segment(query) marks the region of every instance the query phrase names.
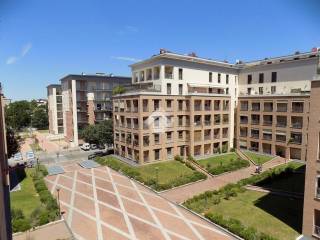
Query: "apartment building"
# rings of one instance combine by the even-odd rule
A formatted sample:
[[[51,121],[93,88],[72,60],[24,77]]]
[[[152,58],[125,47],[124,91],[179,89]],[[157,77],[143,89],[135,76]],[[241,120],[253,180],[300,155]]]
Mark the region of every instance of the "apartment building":
[[[49,129],[50,134],[62,134],[64,133],[63,122],[62,99],[62,90],[61,85],[57,84],[49,84],[51,85],[47,86],[48,106]]]
[[[248,63],[241,64],[239,74],[239,104],[237,110],[237,147],[241,149],[247,149],[263,153],[281,156],[288,159],[306,160],[307,150],[310,106],[310,99],[311,81],[317,78],[319,73],[319,51],[314,51],[308,53],[298,54]]]
[[[176,155],[201,157],[208,156],[221,151],[226,152],[233,146],[234,131],[234,109],[236,105],[238,73],[237,66],[228,63],[199,58],[195,54],[181,55],[168,52],[161,50],[160,54],[135,64],[131,65],[132,71],[132,87],[120,96],[115,96],[113,101],[114,113],[114,134],[115,152],[121,156],[141,164],[154,161],[172,159]]]
[[[89,124],[93,124],[108,119],[112,119],[112,92],[113,88],[122,85],[127,85],[131,83],[131,78],[127,77],[108,75],[103,74],[87,75],[84,74],[78,75],[71,74],[73,75],[68,75],[60,79],[61,83],[62,101],[62,113],[63,133],[66,140],[74,146],[78,146],[79,142],[79,130],[80,130]]]
[[[5,131],[4,110],[4,100],[3,95],[1,91],[1,83],[0,85],[0,224],[0,239],[7,240],[12,239],[11,222],[10,209],[10,204],[9,181],[9,175],[7,157],[6,135]]]
[[[320,238],[320,171],[320,104],[320,76],[317,81],[313,81],[311,85],[310,110],[309,118],[310,120],[310,130],[308,136],[308,147],[307,145],[308,152],[306,168],[305,187],[304,202],[303,223],[303,227],[302,231],[304,236],[316,239]]]

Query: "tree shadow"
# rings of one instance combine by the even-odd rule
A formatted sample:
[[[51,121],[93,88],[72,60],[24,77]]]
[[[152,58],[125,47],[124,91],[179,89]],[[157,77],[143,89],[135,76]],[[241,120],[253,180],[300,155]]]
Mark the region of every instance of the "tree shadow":
[[[9,173],[10,183],[10,192],[13,189],[21,182],[26,178],[25,166],[23,165],[18,165],[13,168],[11,168]]]
[[[272,194],[268,194],[256,200],[254,204],[255,206],[272,215],[295,230],[300,233],[302,232],[302,227],[303,205],[303,199],[290,198],[290,197],[279,196]]]

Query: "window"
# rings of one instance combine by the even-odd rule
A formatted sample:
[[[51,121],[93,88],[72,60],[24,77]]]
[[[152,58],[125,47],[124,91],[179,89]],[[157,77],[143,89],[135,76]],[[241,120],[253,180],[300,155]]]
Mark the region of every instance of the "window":
[[[154,127],[159,127],[160,125],[160,117],[155,117],[154,120]]]
[[[166,100],[167,105],[167,109],[171,109],[172,107],[172,100]]]
[[[172,132],[167,132],[167,140],[170,141],[172,140]]]
[[[221,83],[221,75],[222,74],[218,73],[218,83]]]
[[[229,84],[229,75],[227,73],[226,78],[226,84]]]
[[[211,84],[212,80],[212,72],[209,72],[209,81]]]
[[[171,84],[169,83],[167,83],[167,95],[171,95]]]
[[[252,82],[252,76],[250,73],[247,77],[247,84],[251,84]]]
[[[183,85],[181,84],[179,84],[179,95],[182,95],[183,93]]]
[[[276,86],[271,86],[271,94],[275,94],[276,92]]]
[[[259,87],[259,94],[262,95],[263,93],[263,87]]]
[[[252,88],[247,88],[247,94],[250,95],[251,95]]]
[[[154,151],[155,160],[160,160],[160,149],[157,149],[155,150]]]
[[[173,157],[172,152],[172,148],[167,148],[167,156],[169,159]]]
[[[160,135],[157,133],[155,133],[154,136],[154,142],[155,144],[159,144],[160,142]]]
[[[183,78],[183,69],[181,68],[179,68],[179,80],[182,80]]]
[[[264,83],[264,74],[263,73],[259,73],[259,83]]]
[[[277,82],[277,72],[272,72],[271,82]]]
[[[229,88],[226,88],[226,94],[229,94]]]

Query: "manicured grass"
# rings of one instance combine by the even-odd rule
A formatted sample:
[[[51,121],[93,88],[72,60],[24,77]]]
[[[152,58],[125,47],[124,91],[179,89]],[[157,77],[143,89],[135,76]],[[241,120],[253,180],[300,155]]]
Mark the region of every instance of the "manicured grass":
[[[172,161],[157,163],[136,167],[131,166],[121,161],[116,158],[111,156],[106,156],[108,157],[96,158],[97,162],[103,165],[106,165],[115,170],[123,173],[128,176],[137,180],[145,184],[158,191],[168,189],[206,178],[206,175],[195,170],[188,164],[186,165],[180,162],[172,160]]]
[[[249,151],[245,151],[245,154],[255,163],[259,165],[267,162],[274,158],[273,156],[264,155],[262,154],[256,153]]]
[[[33,211],[41,206],[41,204],[39,196],[36,191],[34,185],[31,175],[34,170],[32,169],[26,169],[26,176],[20,184],[21,186],[21,190],[16,192],[11,192],[10,197],[11,204],[11,208],[14,208],[21,209],[26,217],[29,217],[32,211]]]
[[[215,205],[209,202],[207,212],[211,212],[216,214],[220,214],[225,218],[233,218],[239,220],[244,226],[253,227],[259,231],[275,237],[281,240],[294,239],[300,235],[302,223],[302,213],[303,201],[286,197],[282,197],[270,194],[252,191],[247,190],[246,192],[240,193],[234,198],[227,200],[222,199],[220,203]]]
[[[294,172],[275,181],[271,181],[267,183],[256,184],[256,185],[272,189],[285,191],[297,193],[304,193],[305,175],[305,167],[298,164],[297,165],[297,169],[295,169],[300,171],[298,172]]]
[[[242,159],[235,153],[229,153],[227,154],[223,154],[205,159],[200,160],[196,161],[204,168],[211,173],[215,175],[220,174],[224,172],[233,171],[244,167],[248,167],[250,165],[248,161]]]
[[[141,173],[141,177],[146,180],[148,179],[157,178],[157,171],[158,173],[158,180],[157,180],[159,184],[167,184],[173,181],[178,177],[188,176],[193,174],[194,170],[177,161],[168,161],[170,162],[156,163],[143,166],[137,168],[140,173]]]

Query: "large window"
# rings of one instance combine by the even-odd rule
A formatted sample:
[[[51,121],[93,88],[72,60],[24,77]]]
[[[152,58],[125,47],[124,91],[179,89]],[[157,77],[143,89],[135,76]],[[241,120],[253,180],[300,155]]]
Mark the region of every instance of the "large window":
[[[226,78],[226,84],[229,84],[229,75],[227,73]]]
[[[209,81],[211,84],[212,80],[212,72],[209,72]]]
[[[252,84],[252,76],[250,73],[247,77],[247,84]]]
[[[218,83],[221,83],[221,73],[218,73]]]
[[[183,78],[183,69],[181,68],[179,68],[179,80],[182,80]]]
[[[277,72],[272,72],[271,81],[272,82],[277,82]]]
[[[259,73],[259,83],[264,83],[264,74],[263,73]]]

